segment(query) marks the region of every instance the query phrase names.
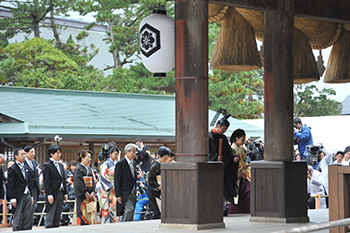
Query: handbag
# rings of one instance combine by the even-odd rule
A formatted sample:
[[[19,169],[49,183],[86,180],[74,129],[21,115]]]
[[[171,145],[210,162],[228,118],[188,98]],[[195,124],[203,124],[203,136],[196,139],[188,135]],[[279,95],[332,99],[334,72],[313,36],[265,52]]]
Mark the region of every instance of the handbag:
[[[96,208],[97,204],[96,198],[95,198],[86,204],[86,208],[88,213],[95,212],[96,212]]]

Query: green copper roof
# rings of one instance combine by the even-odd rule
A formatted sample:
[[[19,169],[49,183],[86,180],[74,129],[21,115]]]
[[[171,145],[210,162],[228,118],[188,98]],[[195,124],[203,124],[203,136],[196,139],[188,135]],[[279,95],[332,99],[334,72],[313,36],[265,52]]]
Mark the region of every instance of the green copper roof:
[[[63,90],[9,87],[0,87],[0,114],[18,120],[14,123],[0,123],[0,137],[22,137],[25,135],[29,136],[51,137],[57,134],[66,137],[99,137],[103,138],[111,136],[116,137],[130,136],[160,138],[175,138],[175,96],[129,94]],[[229,136],[232,131],[237,128],[244,128],[251,137],[257,136],[263,136],[263,130],[254,126],[232,118],[230,118],[231,123],[230,130],[227,134]],[[209,111],[209,123],[216,112]]]

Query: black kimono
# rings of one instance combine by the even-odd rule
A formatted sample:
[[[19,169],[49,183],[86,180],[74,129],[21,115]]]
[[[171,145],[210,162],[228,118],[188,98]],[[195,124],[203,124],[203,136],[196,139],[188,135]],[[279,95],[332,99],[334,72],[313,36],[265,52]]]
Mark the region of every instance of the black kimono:
[[[157,180],[157,176],[161,174],[161,164],[157,161],[152,164],[152,165],[148,174],[148,180],[149,184],[147,194],[149,198],[150,202],[149,203],[150,210],[153,211],[153,219],[159,219],[161,218],[161,214],[158,205],[156,201],[156,197],[160,199],[161,192],[159,189],[160,184],[159,184]]]
[[[238,169],[238,163],[234,163],[234,158],[239,156],[233,154],[233,152],[231,148],[225,135],[218,134],[212,131],[209,132],[209,161],[217,161],[219,154],[219,139],[221,138],[223,139],[222,152],[222,161],[224,164],[224,200],[232,200],[233,197],[237,195],[236,188],[237,177]]]
[[[86,167],[80,164],[78,164],[74,171],[73,175],[73,179],[76,198],[77,223],[77,225],[90,225],[92,221],[92,219],[88,216],[84,216],[83,211],[85,210],[86,206],[86,202],[84,202],[86,199],[85,193],[87,192],[90,194],[95,191],[95,189],[96,185],[93,177],[92,170],[90,167]],[[90,177],[92,178],[92,187],[86,187],[91,185],[87,185],[84,181],[84,177]]]

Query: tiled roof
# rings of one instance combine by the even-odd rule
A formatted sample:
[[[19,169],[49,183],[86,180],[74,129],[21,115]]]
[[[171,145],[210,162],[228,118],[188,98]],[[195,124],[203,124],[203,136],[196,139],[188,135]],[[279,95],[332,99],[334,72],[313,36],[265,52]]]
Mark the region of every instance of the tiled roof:
[[[10,87],[0,87],[0,114],[19,121],[12,123],[0,123],[0,137],[22,137],[25,135],[32,137],[36,136],[41,137],[52,137],[57,134],[64,137],[78,137],[82,138],[87,137],[103,138],[108,137],[129,137],[134,135],[143,138],[175,138],[175,96],[129,94],[63,90]],[[230,117],[231,126],[226,134],[228,136],[237,128],[243,128],[252,137],[256,137],[263,136],[263,129],[238,120]],[[213,111],[209,111],[209,124],[216,113]]]

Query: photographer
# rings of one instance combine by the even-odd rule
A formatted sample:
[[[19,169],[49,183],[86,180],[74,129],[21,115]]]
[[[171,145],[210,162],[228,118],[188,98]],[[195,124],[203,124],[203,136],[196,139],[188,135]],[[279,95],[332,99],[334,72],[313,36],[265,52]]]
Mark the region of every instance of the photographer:
[[[299,117],[295,117],[294,120],[294,127],[298,130],[295,130],[294,137],[295,135],[294,144],[294,145],[298,144],[298,149],[300,153],[301,159],[302,160],[306,160],[307,158],[307,156],[305,154],[306,146],[312,144],[313,144],[313,138],[311,132],[311,128],[304,124],[303,126],[300,118]]]
[[[250,136],[248,135],[246,135],[245,145],[247,153],[247,155],[249,159],[250,160],[248,162],[252,161],[257,160],[257,149],[255,145],[256,144],[252,142]]]
[[[142,140],[139,138],[137,138],[134,143],[137,145],[137,153],[135,157],[137,164],[140,164],[142,170],[146,172],[146,173],[149,171],[152,164],[153,157],[152,159],[150,149],[149,147],[144,145]]]
[[[149,203],[149,199],[147,195],[147,190],[148,188],[146,184],[146,174],[142,171],[140,167],[136,166],[137,171],[137,175],[136,192],[137,202],[136,200],[134,219],[136,221],[144,220],[145,219],[149,220],[152,216],[143,213],[144,210]]]
[[[319,165],[318,165],[321,171],[321,176],[323,184],[325,189],[326,195],[329,193],[328,190],[328,165],[332,164],[332,153],[328,150],[322,147],[322,148],[319,154],[318,155],[318,161]]]

